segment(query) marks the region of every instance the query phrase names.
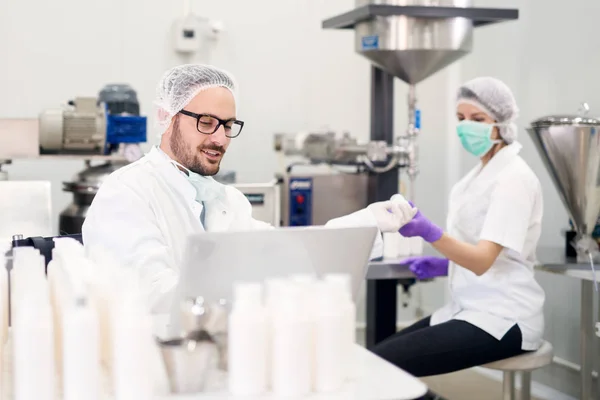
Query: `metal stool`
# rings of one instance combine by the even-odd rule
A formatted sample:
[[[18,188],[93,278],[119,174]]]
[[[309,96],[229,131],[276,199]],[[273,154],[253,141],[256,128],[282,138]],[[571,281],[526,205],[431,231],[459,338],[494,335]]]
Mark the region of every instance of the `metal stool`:
[[[521,391],[521,400],[530,400],[531,396],[531,371],[538,369],[550,364],[553,358],[553,346],[548,342],[544,341],[537,351],[536,351],[482,365],[482,367],[490,369],[503,371],[503,400],[515,400],[515,376],[517,372],[521,373],[522,382]]]

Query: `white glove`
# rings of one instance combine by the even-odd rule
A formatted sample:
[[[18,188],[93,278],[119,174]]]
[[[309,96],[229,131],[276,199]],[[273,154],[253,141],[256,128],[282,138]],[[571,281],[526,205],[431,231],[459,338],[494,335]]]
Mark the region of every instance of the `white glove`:
[[[417,214],[417,209],[410,206],[410,204],[405,200],[400,202],[396,197],[393,202],[391,200],[370,204],[367,208],[374,216],[377,222],[377,225],[380,231],[385,233],[390,232],[398,232],[399,229],[412,220],[412,218]]]

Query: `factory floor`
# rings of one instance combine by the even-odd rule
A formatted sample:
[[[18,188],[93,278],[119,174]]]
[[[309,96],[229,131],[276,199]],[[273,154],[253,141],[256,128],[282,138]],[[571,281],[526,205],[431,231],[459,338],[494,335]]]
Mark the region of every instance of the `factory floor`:
[[[470,369],[448,374],[429,377],[425,378],[421,378],[432,392],[439,397],[434,397],[430,400],[502,400],[502,382],[479,373],[473,369]],[[357,341],[364,346],[364,336],[361,332],[357,332]],[[532,396],[531,400],[543,400]],[[520,395],[519,390],[517,390],[517,399]]]

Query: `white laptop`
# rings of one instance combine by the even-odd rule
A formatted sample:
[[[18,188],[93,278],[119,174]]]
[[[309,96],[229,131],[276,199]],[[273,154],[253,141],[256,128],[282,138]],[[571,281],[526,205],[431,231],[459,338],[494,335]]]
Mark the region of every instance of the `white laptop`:
[[[330,273],[346,273],[351,275],[353,298],[357,296],[365,276],[370,255],[378,229],[373,227],[331,228],[320,227],[283,227],[270,230],[200,233],[189,236],[186,245],[178,285],[175,290],[174,301],[172,309],[171,322],[178,320],[181,301],[186,298],[201,296],[208,302],[213,302],[223,299],[230,301],[234,282],[241,281],[263,282],[267,278],[284,277],[299,273],[315,274],[319,276]]]

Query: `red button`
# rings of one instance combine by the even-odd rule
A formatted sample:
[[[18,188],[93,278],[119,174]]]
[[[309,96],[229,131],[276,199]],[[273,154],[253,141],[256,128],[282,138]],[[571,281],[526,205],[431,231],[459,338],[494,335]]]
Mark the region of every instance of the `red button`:
[[[296,198],[296,202],[300,204],[303,204],[305,199],[304,200],[304,196],[301,195],[297,195]]]

